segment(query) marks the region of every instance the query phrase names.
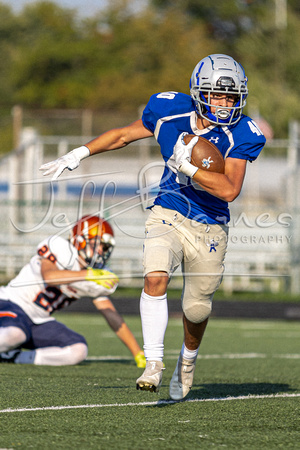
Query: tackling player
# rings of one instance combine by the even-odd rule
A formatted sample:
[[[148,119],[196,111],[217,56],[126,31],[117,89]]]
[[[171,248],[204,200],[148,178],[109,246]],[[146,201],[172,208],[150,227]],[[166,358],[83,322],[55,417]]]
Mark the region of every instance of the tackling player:
[[[83,297],[91,297],[95,306],[103,315],[109,325],[131,352],[139,369],[146,366],[145,357],[134,336],[108,297],[117,289],[118,277],[105,266],[115,245],[114,232],[107,221],[91,215],[82,217],[72,229],[69,241],[59,236],[53,236],[41,242],[37,248],[37,253],[12,281],[6,286],[0,288],[0,362],[9,362],[42,365],[71,365],[80,363],[87,357],[88,349],[85,338],[51,317],[52,313]],[[22,352],[21,349],[30,349]]]
[[[146,233],[144,257],[144,289],[141,295],[140,305],[145,353],[147,364],[144,373],[137,380],[137,388],[157,392],[162,382],[164,347],[164,336],[168,321],[167,298],[167,287],[171,276],[178,266],[182,264],[184,280],[182,297],[184,340],[177,364],[170,383],[170,397],[175,400],[182,400],[191,390],[198,351],[211,312],[213,295],[220,285],[224,269],[224,261],[227,245],[229,214],[228,202],[232,202],[240,194],[245,174],[247,161],[254,162],[265,144],[265,137],[252,119],[243,113],[248,93],[247,78],[241,65],[228,55],[214,54],[206,57],[197,64],[190,79],[190,95],[170,91],[153,95],[145,108],[141,119],[125,127],[111,130],[97,137],[85,145],[75,149],[62,157],[41,167],[45,175],[52,174],[54,180],[67,168],[71,171],[78,166],[81,160],[91,155],[124,147],[134,141],[154,135],[160,146],[165,168],[160,184],[160,189],[146,223]],[[186,146],[182,138],[185,133],[203,137],[217,145],[225,160],[225,174],[206,172],[191,164],[191,151],[197,140],[196,136]]]

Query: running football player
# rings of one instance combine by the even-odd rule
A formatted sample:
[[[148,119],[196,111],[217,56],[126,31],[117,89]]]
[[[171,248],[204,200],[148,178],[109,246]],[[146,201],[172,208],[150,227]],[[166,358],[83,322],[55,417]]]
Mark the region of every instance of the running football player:
[[[190,80],[190,95],[172,91],[159,93],[152,96],[145,108],[141,119],[125,127],[110,130],[58,159],[42,166],[45,175],[51,175],[56,180],[65,169],[74,170],[81,160],[92,155],[124,147],[134,141],[154,136],[159,144],[165,164],[165,169],[160,182],[160,189],[146,223],[146,233],[144,257],[144,288],[141,295],[140,304],[145,354],[147,363],[144,373],[136,381],[138,389],[158,392],[162,381],[165,332],[168,320],[167,297],[167,287],[171,276],[178,266],[182,264],[184,281],[182,297],[184,340],[177,364],[170,383],[170,397],[175,400],[181,400],[188,394],[192,386],[198,351],[211,313],[213,295],[220,285],[224,269],[224,261],[227,245],[228,224],[230,217],[228,205],[240,194],[246,170],[247,161],[255,161],[265,144],[265,138],[255,122],[243,113],[248,93],[247,80],[243,67],[231,57],[223,54],[213,54],[204,58],[196,65]],[[198,138],[193,138],[186,146],[183,140],[183,132],[203,137],[217,145],[225,160],[225,174],[206,172],[191,164],[191,151]]]

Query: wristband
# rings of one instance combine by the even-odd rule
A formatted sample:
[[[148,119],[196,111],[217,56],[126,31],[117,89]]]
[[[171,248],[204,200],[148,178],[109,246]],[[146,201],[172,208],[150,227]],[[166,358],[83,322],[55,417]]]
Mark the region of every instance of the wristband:
[[[198,169],[199,168],[193,165],[189,162],[186,160],[184,160],[184,161],[179,168],[180,172],[182,172],[183,173],[191,178],[194,176]]]
[[[90,156],[90,150],[85,146],[81,146],[75,149],[71,152],[80,160],[84,159]]]

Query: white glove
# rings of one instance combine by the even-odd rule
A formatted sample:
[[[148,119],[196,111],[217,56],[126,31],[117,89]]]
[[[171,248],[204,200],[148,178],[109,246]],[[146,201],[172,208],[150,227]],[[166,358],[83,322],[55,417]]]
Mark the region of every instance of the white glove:
[[[55,160],[42,165],[39,170],[45,171],[42,176],[48,176],[46,175],[55,174],[52,176],[52,180],[56,180],[61,174],[65,169],[72,170],[76,169],[79,165],[81,160],[89,156],[90,156],[90,151],[85,145],[80,147],[76,148],[65,155]]]
[[[180,134],[176,143],[174,147],[173,152],[175,160],[175,166],[178,171],[181,172],[190,177],[193,177],[196,172],[198,168],[190,163],[192,150],[199,138],[196,135],[187,145],[182,138],[189,133],[185,132]]]

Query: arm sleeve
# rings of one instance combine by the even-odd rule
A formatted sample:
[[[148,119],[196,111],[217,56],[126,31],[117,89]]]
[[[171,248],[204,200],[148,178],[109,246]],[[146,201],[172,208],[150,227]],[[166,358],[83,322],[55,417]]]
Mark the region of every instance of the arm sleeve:
[[[69,241],[61,237],[57,236],[51,236],[40,243],[37,247],[37,253],[39,257],[48,259],[55,263],[59,270],[79,270],[78,260],[77,262],[78,255],[76,250]]]
[[[149,101],[144,110],[142,116],[142,121],[145,127],[151,131],[153,133],[154,133],[156,125],[156,123],[158,119],[158,115],[155,111],[155,101],[157,97],[157,94],[155,94],[151,96]]]
[[[227,157],[240,159],[245,159],[251,162],[257,159],[264,146],[265,142],[254,142],[250,143],[244,143],[239,146],[232,149],[227,156]]]
[[[251,162],[255,160],[259,155],[263,148],[266,142],[266,138],[261,131],[254,121],[245,115],[233,130],[234,141],[235,145],[233,147],[226,156],[239,159],[245,159]]]

